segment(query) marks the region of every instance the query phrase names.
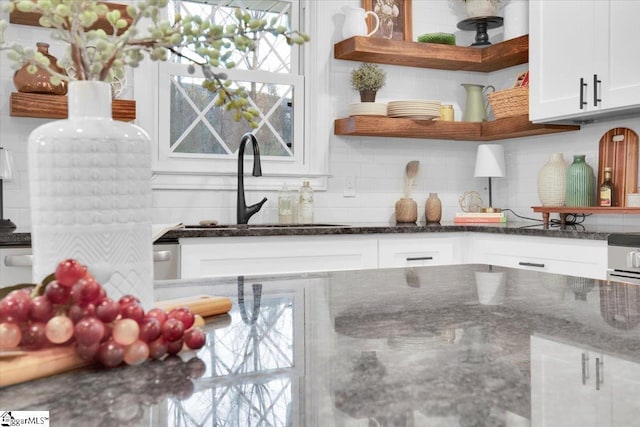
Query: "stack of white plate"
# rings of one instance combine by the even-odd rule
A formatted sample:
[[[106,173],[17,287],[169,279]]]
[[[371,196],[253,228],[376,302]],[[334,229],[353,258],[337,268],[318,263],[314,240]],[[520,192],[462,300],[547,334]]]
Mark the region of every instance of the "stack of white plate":
[[[364,102],[359,103],[354,103],[349,105],[348,111],[350,116],[362,115],[377,116],[386,116],[387,112],[387,103]]]
[[[439,117],[440,113],[440,101],[424,100],[403,100],[401,101],[395,101],[387,103],[387,116],[392,117],[399,117],[410,118],[416,120],[430,120]]]

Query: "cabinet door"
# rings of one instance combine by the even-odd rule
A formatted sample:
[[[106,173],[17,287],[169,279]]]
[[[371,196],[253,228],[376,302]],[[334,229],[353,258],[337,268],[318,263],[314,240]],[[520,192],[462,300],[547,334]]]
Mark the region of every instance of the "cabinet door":
[[[22,283],[32,283],[32,269],[31,248],[4,248],[0,250],[0,287],[7,287]]]
[[[582,1],[578,6],[574,0],[562,0],[546,1],[536,0],[530,2],[530,32],[529,39],[530,45],[529,56],[530,78],[530,120],[537,121],[565,116],[570,116],[587,110],[589,103],[580,109],[580,95],[582,89],[585,103],[592,83],[588,81],[592,74],[588,74],[593,65],[594,37],[594,1]],[[580,83],[581,77],[589,85],[585,88],[581,88]]]
[[[412,236],[381,236],[378,242],[378,267],[383,268],[412,267],[434,265],[444,265],[457,264],[461,262],[460,255],[460,251],[457,244],[458,240],[456,237],[426,237],[423,235],[414,235]]]
[[[337,270],[371,269],[377,267],[377,241],[371,238],[339,236],[280,236],[253,238],[249,237],[213,238],[203,238],[181,239],[180,270],[182,279],[191,278],[223,276],[289,273],[313,272]]]
[[[640,364],[610,356],[605,355],[603,359],[603,373],[605,390],[610,390],[611,406],[612,410],[611,417],[611,424],[615,427],[620,427],[636,425],[639,423],[640,409],[640,396],[637,394],[640,389]]]
[[[596,34],[597,51],[603,53],[596,62],[594,73],[598,75],[601,81],[598,95],[601,99],[601,105],[603,110],[634,107],[640,108],[640,46],[637,42],[638,38],[637,23],[640,13],[640,1],[634,0],[616,0],[614,1],[596,1],[596,14],[598,20],[609,24],[608,32],[600,32]],[[589,103],[593,106],[593,100],[590,95]]]
[[[577,347],[536,336],[531,336],[531,404],[532,426],[595,427],[604,427],[610,425],[610,403],[607,394],[595,388],[595,354]]]

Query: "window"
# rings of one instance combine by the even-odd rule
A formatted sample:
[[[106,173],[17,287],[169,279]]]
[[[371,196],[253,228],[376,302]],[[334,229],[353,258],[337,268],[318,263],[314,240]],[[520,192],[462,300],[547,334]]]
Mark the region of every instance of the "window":
[[[146,129],[153,128],[154,152],[154,188],[230,188],[236,184],[220,176],[235,175],[237,168],[237,154],[241,136],[252,129],[243,121],[236,122],[230,113],[214,106],[214,96],[202,87],[203,75],[187,73],[188,61],[175,55],[170,61],[158,63],[145,63],[135,76],[143,76],[147,68],[154,77],[154,84],[136,79],[136,99],[149,103],[154,112],[150,114],[139,114],[140,124]],[[277,180],[261,179],[260,188],[279,188],[287,176],[295,177],[296,184],[301,176],[322,175],[322,171],[313,165],[311,157],[313,151],[305,134],[305,78],[302,74],[300,47],[287,45],[284,39],[265,34],[256,40],[257,48],[249,53],[234,52],[232,57],[236,64],[234,69],[224,71],[235,85],[243,85],[250,95],[249,101],[260,113],[257,129],[253,130],[259,142],[264,177],[278,176]],[[248,10],[253,16],[270,20],[275,17],[279,25],[304,31],[298,0],[249,1],[245,0],[174,0],[169,2],[169,20],[177,13],[195,15],[223,24],[231,20],[236,6]],[[251,149],[246,152],[250,158]]]

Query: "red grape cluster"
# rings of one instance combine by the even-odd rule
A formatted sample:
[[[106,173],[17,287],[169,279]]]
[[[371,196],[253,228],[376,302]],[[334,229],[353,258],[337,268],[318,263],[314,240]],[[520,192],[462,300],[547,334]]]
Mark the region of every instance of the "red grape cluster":
[[[108,297],[104,289],[93,277],[85,266],[73,259],[61,261],[55,271],[53,280],[47,283],[42,295],[32,296],[33,288],[13,290],[0,301],[0,349],[14,349],[19,346],[27,350],[36,350],[50,345],[73,343],[80,358],[87,361],[98,361],[108,367],[115,367],[124,362],[130,365],[137,365],[148,359],[158,359],[181,352],[184,345],[190,349],[198,349],[204,346],[206,338],[202,329],[194,326],[195,315],[186,307],[172,309],[167,312],[157,307],[145,312],[138,299],[129,294],[116,301]]]

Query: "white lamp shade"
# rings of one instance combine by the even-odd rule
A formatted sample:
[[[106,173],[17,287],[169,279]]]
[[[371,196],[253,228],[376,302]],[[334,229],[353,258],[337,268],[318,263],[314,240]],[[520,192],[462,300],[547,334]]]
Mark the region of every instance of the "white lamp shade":
[[[496,144],[483,144],[478,146],[475,168],[474,177],[505,177],[505,159],[503,146]]]

